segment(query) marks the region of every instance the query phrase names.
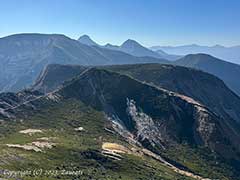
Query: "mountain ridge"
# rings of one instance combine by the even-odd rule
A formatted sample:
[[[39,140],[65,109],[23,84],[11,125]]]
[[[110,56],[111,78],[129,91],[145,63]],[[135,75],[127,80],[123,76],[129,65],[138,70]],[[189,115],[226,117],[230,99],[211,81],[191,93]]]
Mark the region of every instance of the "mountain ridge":
[[[175,60],[178,58],[180,58],[180,56],[175,55],[171,55],[166,53],[162,51],[157,53],[145,47],[136,41],[131,39],[129,39],[125,41],[119,46],[108,43],[106,45],[102,46],[93,41],[88,35],[84,35],[79,38],[81,43],[92,46],[96,46],[108,49],[113,50],[124,52],[130,54],[134,56],[141,57],[151,57],[170,60]],[[87,40],[88,39],[85,43],[84,38],[87,36]],[[83,38],[82,40],[81,37],[83,37]]]
[[[88,46],[80,43],[76,40],[71,39],[64,35],[38,34],[17,34],[0,39],[0,62],[3,64],[0,68],[0,91],[17,91],[32,84],[32,83],[44,67],[48,64],[58,63],[59,64],[69,64],[92,65],[119,64],[129,63],[146,62],[153,62],[162,61],[166,62],[165,60],[149,58],[147,57],[142,58],[138,58],[122,52],[104,49],[97,47]]]
[[[178,93],[192,98],[196,101],[199,102],[209,108],[214,112],[220,115],[225,119],[227,119],[233,123],[240,122],[240,112],[238,108],[240,105],[240,98],[225,85],[223,81],[212,75],[201,71],[183,67],[170,65],[150,64],[138,64],[136,65],[116,65],[100,67],[96,67],[102,69],[106,69],[110,71],[117,72],[123,74],[128,75],[140,81],[149,83],[158,87],[161,87],[170,91]],[[74,77],[68,76],[68,71],[75,71],[74,69],[81,69],[84,67],[78,66],[74,68],[70,66],[55,65],[57,70],[61,72],[56,72],[56,74],[61,74],[62,79],[55,80],[59,83],[58,86],[65,82],[70,80]],[[35,86],[39,88],[34,88],[34,90],[41,90],[45,86],[51,85],[48,89],[52,89],[51,84],[47,82],[47,79],[51,78],[51,71],[55,71],[50,68],[48,73],[46,71],[46,80],[42,77],[38,78],[42,80],[42,86]],[[66,76],[64,77],[64,69],[68,69],[66,72]],[[82,70],[79,70],[78,74],[82,72]]]
[[[108,89],[108,85],[110,88],[123,87],[125,86],[119,85],[115,86],[110,85],[110,83],[104,83],[110,81],[122,84],[126,80],[132,82],[126,84],[131,84],[134,86],[141,86],[140,90],[141,89],[149,88],[149,90],[153,93],[160,91],[159,93],[162,95],[165,94],[171,97],[178,98],[173,102],[181,102],[182,101],[190,104],[194,107],[200,107],[199,111],[208,112],[213,116],[216,116],[202,105],[190,98],[177,94],[173,93],[161,88],[156,87],[146,83],[142,83],[141,81],[137,81],[128,76],[109,71],[102,69],[94,68],[90,68],[75,79],[70,81],[61,88],[54,92],[47,95],[47,97],[51,95],[51,96],[55,96],[61,98],[71,98],[73,97],[78,99],[79,98],[85,103],[99,109],[101,105],[104,110],[108,114],[112,115],[112,116],[117,114],[110,114],[114,112],[104,108],[107,99],[103,100],[99,99],[99,100],[95,99],[96,95],[101,99],[101,94],[98,95],[93,92],[105,93],[101,90],[102,82],[106,87],[110,94],[115,91]],[[129,126],[128,129],[131,130],[133,125],[125,119],[124,125]],[[106,76],[113,76],[116,81],[108,80]],[[115,104],[113,109],[116,109],[118,111],[116,104]],[[122,119],[121,115],[118,113],[119,118]],[[131,94],[135,97],[137,97],[136,94]],[[90,87],[93,85],[98,85],[95,87]],[[80,88],[80,90],[75,90],[75,88]],[[146,104],[138,102],[141,104],[146,106]],[[132,93],[136,92],[133,88]],[[75,93],[80,91],[82,94]],[[83,83],[85,86],[80,85]],[[127,93],[122,91],[121,93]],[[113,95],[113,98],[117,97]],[[79,81],[81,82],[79,85]],[[117,102],[112,101],[115,103]],[[126,103],[127,106],[127,100]]]
[[[218,77],[224,81],[236,94],[240,95],[240,84],[237,78],[240,72],[240,65],[228,62],[214,57],[210,55],[204,54],[190,54],[174,62],[175,65],[178,65],[182,66],[195,68],[212,74]]]
[[[104,112],[105,116],[105,122],[111,130],[123,137],[127,142],[120,142],[125,146],[130,142],[136,142],[137,148],[142,147],[154,154],[158,157],[162,157],[170,163],[174,162],[180,166],[188,168],[193,172],[210,178],[223,177],[226,179],[232,177],[237,177],[237,175],[225,173],[229,166],[234,167],[230,162],[233,157],[238,163],[237,153],[240,147],[238,142],[239,138],[231,128],[221,118],[206,107],[193,99],[148,83],[137,80],[128,75],[121,74],[116,72],[94,67],[88,69],[82,73],[64,83],[62,87],[53,92],[37,97],[36,100],[30,101],[19,106],[13,110],[6,111],[10,117],[7,121],[13,119],[17,122],[22,122],[21,127],[25,122],[30,127],[53,128],[61,128],[62,133],[69,129],[81,126],[87,130],[82,132],[80,136],[76,135],[77,132],[69,132],[65,134],[65,138],[72,134],[82,142],[81,138],[85,138],[91,136],[90,134],[84,135],[90,131],[94,123],[98,123],[96,117],[90,119],[90,114],[87,117],[78,116],[74,116],[79,110],[81,115],[87,107],[93,109],[86,111],[92,114],[98,112]],[[213,165],[214,160],[209,159],[204,155],[206,166],[211,170],[203,169],[196,169],[195,167],[189,166],[188,162],[193,163],[193,160],[181,161],[174,156],[181,156],[183,152],[179,150],[173,153],[172,151],[181,147],[187,152],[191,152],[195,148],[196,153],[202,156],[201,147],[211,154],[215,157],[224,157],[221,161],[217,160],[218,164]],[[91,131],[92,134],[99,132],[96,136],[103,136],[97,142],[102,143],[101,139],[106,138],[106,134],[102,132],[103,127],[97,130]],[[66,107],[66,102],[75,104]],[[95,122],[90,126],[85,125],[90,122]],[[56,145],[59,152],[62,152],[61,148]],[[119,162],[124,162],[125,156],[124,156]],[[211,168],[219,168],[216,172]],[[184,148],[184,143],[190,144]],[[56,112],[60,112],[60,115],[56,116]],[[88,139],[90,141],[94,144],[94,140]],[[64,151],[65,156],[69,151]],[[81,102],[81,108],[77,104]],[[201,164],[202,160],[196,161]],[[53,131],[58,133],[57,129]],[[47,156],[49,150],[46,150]],[[215,151],[220,154],[214,154]],[[80,125],[78,121],[81,121]]]
[[[77,40],[83,44],[85,44],[91,46],[99,46],[96,42],[91,39],[88,35],[84,35],[82,36]]]
[[[185,55],[190,54],[195,54],[202,53],[209,54],[218,58],[230,61],[233,63],[240,64],[240,52],[239,54],[240,47],[239,45],[233,46],[228,47],[220,45],[208,46],[199,45],[195,44],[191,44],[193,45],[174,46],[154,46],[149,48],[155,51],[162,50],[168,53],[173,54],[177,54],[185,56]]]

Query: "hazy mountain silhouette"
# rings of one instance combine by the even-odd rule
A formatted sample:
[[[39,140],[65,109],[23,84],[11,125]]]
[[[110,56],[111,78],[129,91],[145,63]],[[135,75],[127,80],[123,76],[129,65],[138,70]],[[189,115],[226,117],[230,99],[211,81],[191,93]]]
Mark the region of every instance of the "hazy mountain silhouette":
[[[224,81],[232,90],[240,96],[240,83],[239,79],[240,69],[240,65],[228,62],[222,60],[206,54],[192,54],[184,57],[174,62],[174,64],[199,69],[212,74],[218,77]]]
[[[49,64],[68,64],[91,65],[121,64],[157,62],[167,62],[166,60],[156,59],[158,58],[146,57],[142,58],[133,56],[123,52],[100,48],[97,46],[88,46],[83,44],[76,40],[71,39],[63,35],[51,34],[18,34],[6,37],[0,39],[0,60],[1,64],[0,69],[0,91],[16,91],[28,86],[33,82],[45,66]]]
[[[235,63],[240,64],[240,46],[238,46],[226,47],[221,45],[209,46],[202,46],[194,44],[193,45],[177,46],[154,46],[149,49],[151,49],[158,52],[159,51],[164,51],[170,54],[174,54],[183,55],[192,54],[203,53],[211,55],[221,59]]]

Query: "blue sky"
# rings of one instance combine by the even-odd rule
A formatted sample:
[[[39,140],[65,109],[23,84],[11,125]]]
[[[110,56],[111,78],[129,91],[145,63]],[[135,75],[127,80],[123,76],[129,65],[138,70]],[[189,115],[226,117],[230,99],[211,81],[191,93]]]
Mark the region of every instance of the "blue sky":
[[[31,32],[48,33],[59,33],[64,34],[73,38],[77,38],[84,33],[90,35],[93,39],[102,44],[109,42],[115,44],[120,44],[127,39],[135,39],[146,46],[157,45],[175,45],[192,44],[211,45],[220,44],[228,46],[240,45],[240,0],[2,0],[0,3],[0,38],[10,34]]]

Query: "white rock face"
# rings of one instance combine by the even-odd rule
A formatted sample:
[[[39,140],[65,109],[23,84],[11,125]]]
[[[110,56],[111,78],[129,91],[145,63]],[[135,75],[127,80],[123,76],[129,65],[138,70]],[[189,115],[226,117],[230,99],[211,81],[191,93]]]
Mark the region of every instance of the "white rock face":
[[[0,114],[6,117],[10,117],[10,116],[7,112],[6,113],[4,109],[0,108]]]
[[[51,142],[43,142],[39,141],[36,141],[32,142],[32,145],[39,148],[43,149],[44,148],[50,149],[54,147],[56,144]]]
[[[51,100],[57,102],[60,100],[60,95],[56,93],[48,93],[46,98],[49,100]]]
[[[82,127],[77,127],[79,128],[75,128],[75,131],[84,131],[84,128]]]
[[[17,144],[6,144],[7,147],[12,148],[17,148],[29,151],[42,152],[43,152],[43,149],[50,149],[54,147],[55,145],[56,147],[56,143],[48,142],[34,141],[34,142],[27,144],[23,145]]]
[[[152,146],[155,146],[157,144],[164,148],[162,144],[161,143],[161,134],[158,129],[152,118],[143,112],[141,112],[137,109],[135,101],[127,99],[127,111],[128,113],[136,124],[137,134],[137,138],[141,140],[146,140],[150,142]]]
[[[41,152],[42,150],[39,148],[35,146],[31,145],[26,145],[12,144],[6,144],[7,147],[12,148],[16,148],[23,149],[29,151]]]
[[[118,117],[114,116],[110,117],[107,117],[108,120],[112,122],[112,126],[115,131],[120,135],[126,139],[130,144],[136,144],[141,145],[137,142],[138,141],[134,139],[134,135],[126,129],[126,128],[121,122],[120,124],[120,119]]]
[[[25,129],[27,130],[23,130],[19,131],[19,133],[24,134],[32,135],[36,133],[42,133],[43,131],[39,129]]]

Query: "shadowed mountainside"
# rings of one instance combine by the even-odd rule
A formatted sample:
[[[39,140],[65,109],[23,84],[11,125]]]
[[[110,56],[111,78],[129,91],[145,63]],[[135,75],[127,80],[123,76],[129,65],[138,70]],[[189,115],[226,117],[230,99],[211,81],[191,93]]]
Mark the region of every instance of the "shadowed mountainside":
[[[164,60],[145,57],[141,58],[135,57],[125,53],[118,51],[109,50],[101,48],[85,45],[75,40],[69,38],[63,35],[51,34],[18,34],[2,38],[0,38],[0,60],[1,64],[0,71],[0,91],[17,91],[29,86],[34,82],[39,74],[46,65],[51,64],[63,64],[96,65],[136,63],[157,62],[168,62]]]
[[[223,82],[223,81],[212,75],[201,71],[183,67],[170,65],[152,64],[138,64],[136,65],[119,65],[99,67],[99,68],[106,69],[128,75],[140,81],[149,83],[151,84],[192,98],[203,104],[209,108],[214,112],[220,115],[225,118],[233,121],[240,122],[240,109],[238,108],[240,105],[240,98],[229,89]],[[33,85],[35,90],[42,90],[45,86],[48,90],[48,92],[56,87],[61,85],[64,81],[71,80],[74,76],[74,74],[68,72],[72,72],[79,71],[75,74],[80,74],[85,67],[78,66],[71,66],[53,65],[48,67],[46,71],[43,71],[44,76],[39,77],[40,81]],[[62,74],[58,76],[52,75],[54,71],[55,75]],[[57,83],[54,86],[53,81]]]
[[[88,111],[94,114],[98,112],[105,114],[105,122],[112,132],[119,134],[121,143],[126,142],[125,146],[133,145],[139,148],[143,148],[149,151],[159,158],[165,158],[158,163],[166,161],[184,169],[208,177],[225,179],[238,177],[236,170],[239,159],[238,154],[240,150],[239,143],[239,130],[232,124],[225,124],[229,120],[222,118],[205,106],[191,98],[171,91],[136,80],[128,76],[107,70],[95,68],[90,68],[82,74],[64,83],[60,89],[52,93],[49,93],[37,99],[18,107],[13,110],[6,110],[5,113],[16,122],[20,121],[22,126],[32,128],[55,128],[55,133],[59,130],[68,131],[73,127],[78,127],[82,125],[88,132],[92,128],[85,123],[98,123],[96,119],[90,116],[86,117],[76,116],[80,110],[82,115],[87,112],[82,110],[92,107]],[[108,139],[101,126],[101,128],[92,134],[102,137],[96,142],[100,144]],[[67,132],[66,138],[72,134],[82,142],[86,146],[82,138],[88,138],[84,134],[80,136],[76,136],[74,132]],[[193,151],[195,155],[187,158],[183,162],[180,158]],[[95,142],[87,147],[95,148],[99,152],[99,146],[94,146]],[[70,151],[68,148],[64,153],[70,157]],[[94,162],[103,163],[98,157]],[[11,121],[8,117],[2,117],[6,120]],[[123,156],[124,161],[119,162],[123,162],[129,158]],[[111,141],[118,141],[114,137]],[[57,157],[58,161],[61,161],[61,157]],[[70,140],[65,140],[62,142],[66,143]],[[115,166],[120,168],[118,162]],[[17,128],[12,123],[11,127]],[[59,146],[58,151],[63,151]],[[111,173],[116,172],[112,168]],[[78,158],[83,158],[79,154]],[[201,165],[205,163],[206,167]],[[82,153],[86,150],[82,149]]]
[[[236,64],[235,64],[221,60],[209,55],[205,54],[192,54],[184,57],[174,62],[174,64],[182,66],[195,68],[212,74],[218,77],[224,81],[233,91],[239,95],[240,95],[240,82],[238,79],[238,77],[240,73],[240,65]]]

